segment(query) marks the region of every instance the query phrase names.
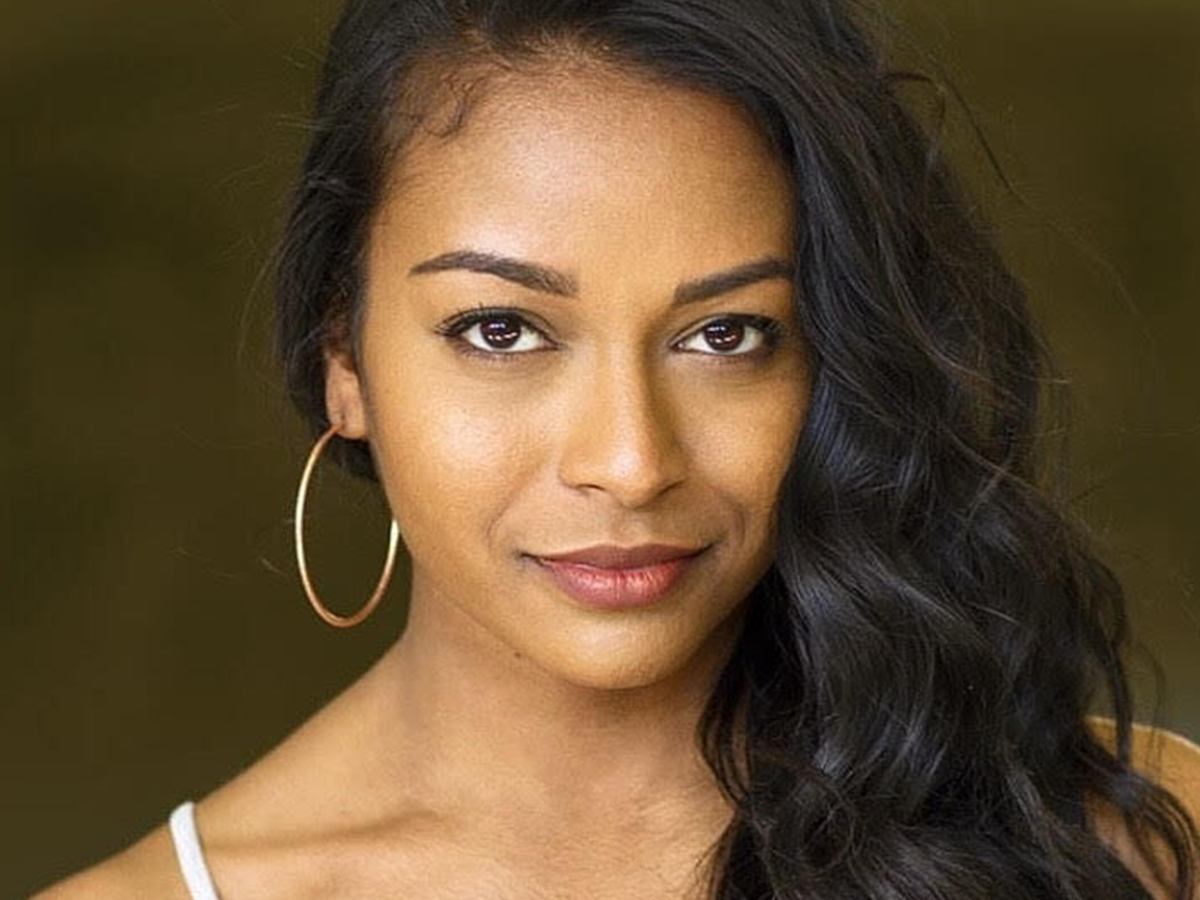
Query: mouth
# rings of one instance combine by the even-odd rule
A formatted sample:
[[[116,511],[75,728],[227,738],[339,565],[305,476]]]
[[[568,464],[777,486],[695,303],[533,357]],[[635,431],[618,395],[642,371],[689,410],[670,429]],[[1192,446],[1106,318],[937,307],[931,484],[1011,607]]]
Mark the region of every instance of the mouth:
[[[585,606],[603,609],[624,609],[649,605],[669,594],[695,565],[697,558],[703,555],[710,545],[698,548],[663,545],[645,545],[629,548],[604,545],[552,556],[530,556],[557,588]]]
[[[622,547],[615,545],[597,545],[562,553],[542,555],[534,558],[550,562],[579,564],[601,569],[637,569],[696,555],[706,549],[706,546],[695,547],[649,543],[630,547]]]

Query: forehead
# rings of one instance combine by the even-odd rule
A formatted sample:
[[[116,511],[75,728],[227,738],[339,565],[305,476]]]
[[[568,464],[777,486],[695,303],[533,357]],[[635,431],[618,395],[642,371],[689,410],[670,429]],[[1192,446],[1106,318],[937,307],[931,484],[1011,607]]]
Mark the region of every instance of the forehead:
[[[749,114],[730,101],[700,91],[652,83],[617,73],[589,71],[503,77],[468,112],[461,128],[444,138],[419,131],[403,151],[377,219],[375,238],[394,251],[415,257],[467,245],[576,264],[637,261],[677,269],[680,278],[761,256],[766,252],[789,255],[793,205],[789,178]]]

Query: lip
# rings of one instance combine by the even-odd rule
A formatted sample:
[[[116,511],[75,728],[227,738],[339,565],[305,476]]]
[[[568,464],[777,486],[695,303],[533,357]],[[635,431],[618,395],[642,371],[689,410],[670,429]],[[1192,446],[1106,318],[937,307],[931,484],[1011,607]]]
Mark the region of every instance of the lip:
[[[650,566],[684,557],[692,556],[702,551],[704,547],[689,547],[661,544],[645,544],[626,548],[614,545],[597,545],[561,554],[545,555],[534,558],[546,561],[582,564],[595,568],[610,569],[632,569]]]
[[[560,590],[584,605],[604,609],[624,609],[649,605],[667,595],[693,566],[695,560],[707,547],[697,549],[662,545],[645,545],[633,548],[622,548],[605,545],[550,557],[532,557]]]

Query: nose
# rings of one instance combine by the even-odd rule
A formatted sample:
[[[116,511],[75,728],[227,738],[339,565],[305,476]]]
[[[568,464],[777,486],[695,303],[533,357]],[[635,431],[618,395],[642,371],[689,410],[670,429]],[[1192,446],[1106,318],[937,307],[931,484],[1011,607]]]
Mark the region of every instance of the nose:
[[[560,481],[575,488],[603,491],[625,508],[641,508],[685,478],[687,461],[667,387],[654,377],[649,366],[620,353],[582,380],[566,424],[565,440],[559,464]]]

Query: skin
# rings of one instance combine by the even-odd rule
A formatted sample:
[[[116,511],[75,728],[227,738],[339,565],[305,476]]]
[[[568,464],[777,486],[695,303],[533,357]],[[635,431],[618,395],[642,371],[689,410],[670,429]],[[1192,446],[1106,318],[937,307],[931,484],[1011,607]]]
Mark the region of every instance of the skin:
[[[355,346],[330,344],[327,355],[327,406],[344,436],[370,441],[386,495],[412,558],[410,613],[405,633],[367,673],[257,763],[197,803],[196,818],[209,865],[224,900],[279,898],[681,898],[701,896],[698,864],[731,815],[694,745],[693,730],[713,680],[733,645],[745,596],[770,563],[777,492],[808,409],[811,372],[792,308],[792,283],[776,275],[683,307],[671,303],[680,284],[772,256],[788,261],[794,212],[788,181],[743,112],[719,99],[604,72],[574,73],[571,77],[508,79],[450,140],[420,138],[407,151],[371,229],[365,303]],[[603,542],[630,546],[648,541],[709,547],[674,593],[647,609],[593,610],[558,591],[523,553],[552,554]],[[39,900],[144,897],[187,900],[165,825],[126,851],[38,896]],[[513,308],[543,334],[524,327],[515,346],[527,354],[504,362],[463,354],[443,331],[456,314],[476,304]],[[464,247],[550,266],[573,282],[575,297],[558,296],[470,270],[411,271],[427,260]],[[704,337],[704,324],[733,315],[767,316],[783,333],[771,353],[723,359]],[[495,352],[477,326],[459,337]],[[763,346],[749,328],[736,349]],[[1114,825],[1112,844],[1132,857]]]

